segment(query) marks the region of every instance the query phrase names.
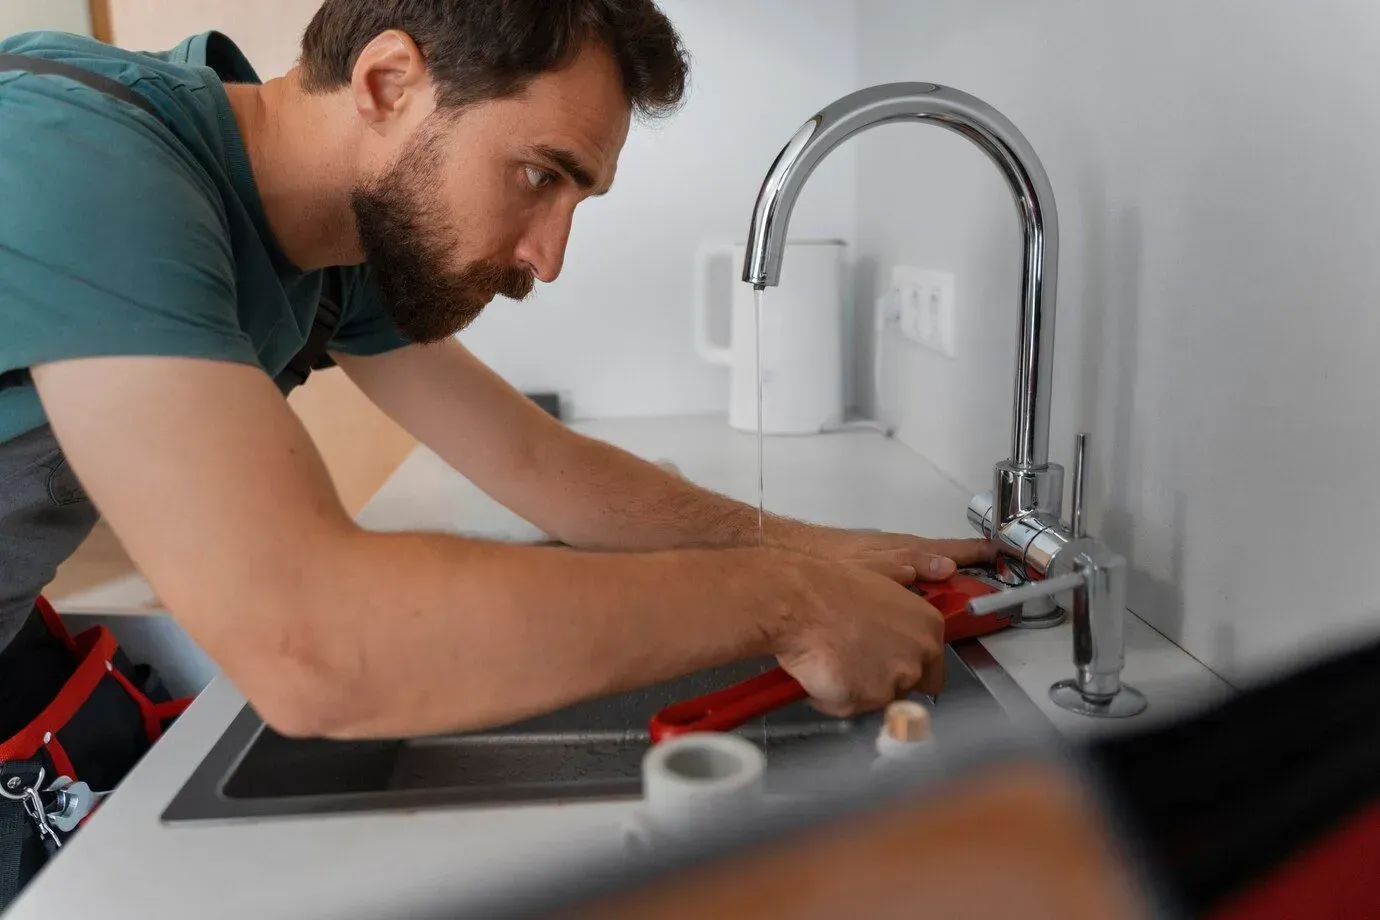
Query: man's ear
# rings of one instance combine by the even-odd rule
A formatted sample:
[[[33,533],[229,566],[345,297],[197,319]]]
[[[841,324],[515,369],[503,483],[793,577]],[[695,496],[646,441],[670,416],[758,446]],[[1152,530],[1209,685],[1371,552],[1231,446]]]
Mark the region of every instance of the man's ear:
[[[435,108],[434,88],[423,56],[411,36],[401,30],[388,30],[375,37],[362,50],[353,68],[350,89],[358,114],[372,129],[380,133],[388,133],[398,126],[409,131],[424,120]]]

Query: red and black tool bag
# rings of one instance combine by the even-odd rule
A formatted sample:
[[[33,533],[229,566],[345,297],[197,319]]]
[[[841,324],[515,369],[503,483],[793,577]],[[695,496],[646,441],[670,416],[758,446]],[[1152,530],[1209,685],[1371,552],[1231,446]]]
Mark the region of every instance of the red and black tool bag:
[[[107,627],[97,625],[72,637],[52,607],[40,597],[33,615],[3,653],[8,699],[0,699],[0,724],[9,737],[0,738],[0,783],[14,790],[32,785],[41,768],[44,790],[61,777],[84,782],[99,792],[112,790],[192,700],[170,700],[148,668],[131,665]],[[49,857],[51,846],[45,846],[32,819],[18,801],[0,798],[0,910]],[[11,718],[15,711],[31,712],[42,709],[19,725]],[[16,699],[20,691],[44,694],[38,701]]]

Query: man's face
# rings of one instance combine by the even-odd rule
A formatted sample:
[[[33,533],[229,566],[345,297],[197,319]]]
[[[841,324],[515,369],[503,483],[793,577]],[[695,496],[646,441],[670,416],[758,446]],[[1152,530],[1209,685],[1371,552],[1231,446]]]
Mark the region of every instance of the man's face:
[[[361,245],[381,290],[387,311],[400,330],[414,342],[442,340],[467,326],[497,293],[518,300],[530,293],[534,280],[553,281],[561,270],[575,206],[591,194],[603,194],[613,182],[617,161],[629,129],[630,111],[614,61],[603,48],[591,44],[566,69],[538,76],[519,97],[477,103],[458,112],[434,111],[407,137],[389,163],[359,184],[351,197]]]

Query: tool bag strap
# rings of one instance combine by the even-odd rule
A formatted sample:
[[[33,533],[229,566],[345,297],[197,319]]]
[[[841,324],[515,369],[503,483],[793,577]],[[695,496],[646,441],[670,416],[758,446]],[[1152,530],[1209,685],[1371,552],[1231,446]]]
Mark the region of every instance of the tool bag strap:
[[[328,270],[323,273],[322,292],[306,343],[275,378],[275,382],[285,396],[307,380],[313,370],[331,367],[334,363],[327,354],[328,345],[339,326],[342,314],[339,270]],[[60,76],[80,83],[113,98],[134,106],[161,121],[158,111],[149,100],[123,83],[81,67],[44,58],[13,54],[0,54],[0,71],[19,71],[39,75]],[[27,368],[0,373],[0,390],[29,383],[31,379]]]
[[[8,799],[0,799],[0,914],[16,898],[26,881],[36,875],[50,857],[48,850],[38,838],[38,834],[21,804]],[[43,774],[44,766],[36,761],[0,763],[0,788],[10,782],[26,787],[36,784]]]

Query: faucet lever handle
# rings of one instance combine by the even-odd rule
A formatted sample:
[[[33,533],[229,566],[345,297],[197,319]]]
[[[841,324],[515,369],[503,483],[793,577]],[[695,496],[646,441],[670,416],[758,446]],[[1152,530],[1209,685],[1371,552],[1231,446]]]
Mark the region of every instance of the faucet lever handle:
[[[988,615],[1039,598],[1047,597],[1085,586],[1086,580],[1084,574],[1080,572],[1072,572],[1064,575],[1030,582],[1019,587],[972,598],[967,605],[967,612],[974,615]]]
[[[1086,475],[1086,459],[1088,432],[1081,432],[1076,435],[1073,465],[1073,487],[1071,505],[1070,531],[1074,539],[1080,539],[1086,536],[1085,519]]]

